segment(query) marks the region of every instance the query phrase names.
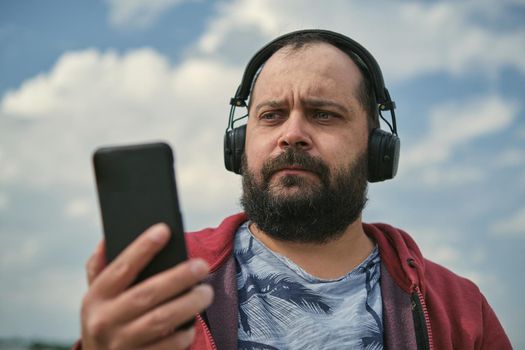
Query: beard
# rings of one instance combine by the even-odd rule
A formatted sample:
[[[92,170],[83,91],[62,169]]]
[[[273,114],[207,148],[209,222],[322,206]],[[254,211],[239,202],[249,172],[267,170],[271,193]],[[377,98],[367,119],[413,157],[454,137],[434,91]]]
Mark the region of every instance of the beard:
[[[243,190],[241,204],[249,218],[260,229],[270,236],[281,241],[323,244],[340,237],[348,226],[359,218],[367,202],[367,154],[363,153],[351,164],[332,171],[320,158],[313,157],[300,149],[291,147],[276,157],[268,160],[263,165],[261,171],[261,181],[258,183],[256,176],[247,169],[247,157],[243,156],[242,180]],[[274,184],[270,184],[274,172],[290,166],[296,166],[315,174],[317,179],[300,175],[285,175],[275,179]]]

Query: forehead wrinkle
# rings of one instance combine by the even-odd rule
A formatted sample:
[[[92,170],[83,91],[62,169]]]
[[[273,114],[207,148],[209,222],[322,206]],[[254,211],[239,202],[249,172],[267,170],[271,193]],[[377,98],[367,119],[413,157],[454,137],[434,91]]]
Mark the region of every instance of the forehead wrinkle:
[[[319,43],[315,43],[299,48],[286,47],[279,50],[266,61],[253,84],[250,100],[257,111],[266,106],[273,108],[281,108],[289,103],[288,98],[295,98],[301,96],[282,96],[291,93],[288,88],[283,85],[283,81],[290,73],[306,71],[301,80],[301,84],[297,86],[297,80],[294,76],[295,85],[291,86],[292,90],[300,89],[305,100],[312,99],[311,107],[323,105],[320,101],[314,102],[315,99],[339,102],[351,113],[359,110],[360,104],[356,95],[358,91],[359,83],[362,78],[361,74],[351,59],[343,52],[335,47],[331,49],[329,44]],[[344,56],[345,62],[337,62],[331,60],[323,61],[321,65],[316,61],[312,62],[317,59],[315,54],[310,58],[309,50],[319,51],[320,47],[324,47]],[[349,75],[347,81],[354,81],[348,86],[341,86],[341,75],[334,76],[334,72],[342,69],[347,73],[348,69],[357,71],[355,75]],[[341,107],[328,103],[324,105],[332,105],[342,111]],[[258,105],[256,100],[261,100]],[[342,63],[347,67],[343,68]],[[303,104],[306,101],[299,101]],[[346,66],[346,62],[351,66]],[[357,102],[357,106],[352,105]]]

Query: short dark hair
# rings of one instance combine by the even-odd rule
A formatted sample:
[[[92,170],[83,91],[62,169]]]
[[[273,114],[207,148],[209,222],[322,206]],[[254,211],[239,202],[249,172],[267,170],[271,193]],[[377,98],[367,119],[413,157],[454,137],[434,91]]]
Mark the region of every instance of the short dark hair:
[[[368,117],[368,124],[369,130],[379,128],[379,120],[378,107],[373,86],[369,74],[368,69],[363,61],[346,46],[322,35],[318,33],[302,33],[290,37],[277,43],[276,44],[276,51],[282,48],[289,47],[293,50],[297,50],[314,43],[325,43],[334,46],[345,53],[356,65],[361,72],[362,78],[357,90],[357,99],[362,105]],[[258,75],[257,73],[251,86],[254,87]]]

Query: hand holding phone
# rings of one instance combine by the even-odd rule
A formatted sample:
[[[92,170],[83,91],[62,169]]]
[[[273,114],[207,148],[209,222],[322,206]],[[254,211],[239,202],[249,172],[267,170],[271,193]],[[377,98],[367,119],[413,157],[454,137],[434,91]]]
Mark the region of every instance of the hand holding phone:
[[[185,348],[192,342],[192,328],[183,331],[182,326],[190,324],[194,315],[204,310],[212,302],[213,292],[208,285],[197,285],[208,274],[208,266],[204,261],[197,259],[187,261],[182,226],[176,192],[171,151],[165,143],[108,148],[97,151],[94,160],[106,243],[105,248],[97,251],[87,263],[90,287],[83,301],[82,312],[82,349],[115,348],[128,349],[154,345],[163,348],[167,346],[174,349]],[[158,222],[167,223],[152,226]]]

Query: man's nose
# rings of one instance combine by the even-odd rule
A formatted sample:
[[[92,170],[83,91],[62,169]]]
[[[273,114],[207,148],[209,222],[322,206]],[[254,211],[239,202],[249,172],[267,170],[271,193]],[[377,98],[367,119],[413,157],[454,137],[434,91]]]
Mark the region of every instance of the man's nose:
[[[286,122],[281,125],[282,129],[278,142],[279,148],[297,147],[306,150],[312,146],[312,142],[309,130],[305,116],[300,112],[292,112],[286,121]]]

